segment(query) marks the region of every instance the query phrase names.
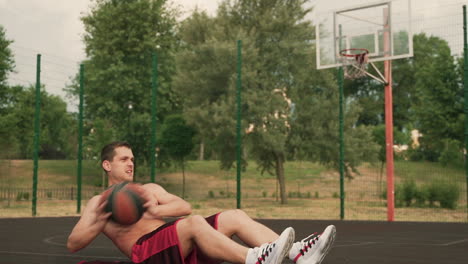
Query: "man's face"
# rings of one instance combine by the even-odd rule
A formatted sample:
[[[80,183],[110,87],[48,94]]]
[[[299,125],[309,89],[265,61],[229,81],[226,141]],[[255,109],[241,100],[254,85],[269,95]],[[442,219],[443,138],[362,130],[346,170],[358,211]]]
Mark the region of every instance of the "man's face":
[[[104,169],[108,172],[109,182],[113,184],[118,183],[124,181],[133,181],[134,163],[134,157],[131,149],[124,147],[119,147],[114,150],[116,154],[112,161],[104,161],[103,164]]]

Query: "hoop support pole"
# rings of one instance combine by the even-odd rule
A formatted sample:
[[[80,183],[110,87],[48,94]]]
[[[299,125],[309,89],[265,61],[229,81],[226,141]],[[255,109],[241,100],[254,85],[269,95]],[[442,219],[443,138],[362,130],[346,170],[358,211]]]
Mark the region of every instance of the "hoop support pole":
[[[392,87],[392,64],[390,60],[386,60],[388,61],[384,61],[384,72],[387,82],[385,86],[385,124],[386,146],[386,161],[387,183],[387,221],[392,222],[394,221],[394,202],[395,198],[394,191],[394,170],[393,147],[393,110]],[[390,24],[388,20],[388,8],[384,12],[384,21],[386,21],[384,37],[384,52],[388,52],[391,47],[389,32]]]

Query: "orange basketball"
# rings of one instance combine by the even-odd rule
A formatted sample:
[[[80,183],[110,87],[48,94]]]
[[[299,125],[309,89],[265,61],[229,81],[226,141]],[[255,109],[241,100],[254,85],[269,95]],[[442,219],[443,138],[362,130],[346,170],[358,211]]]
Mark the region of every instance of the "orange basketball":
[[[140,195],[142,188],[140,185],[133,183],[127,182],[123,182],[112,186],[102,194],[102,199],[107,199],[107,204],[105,210],[107,212],[112,212],[111,220],[119,224],[124,225],[130,225],[136,223],[142,216],[145,210],[143,206],[145,201]]]

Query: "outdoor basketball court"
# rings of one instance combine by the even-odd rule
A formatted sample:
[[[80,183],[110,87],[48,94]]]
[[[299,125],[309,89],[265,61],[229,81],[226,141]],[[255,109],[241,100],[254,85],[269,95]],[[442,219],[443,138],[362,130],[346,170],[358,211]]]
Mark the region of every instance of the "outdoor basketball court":
[[[390,263],[395,264],[412,263],[410,264],[425,263],[463,264],[468,262],[468,224],[441,223],[369,222],[339,221],[287,220],[259,220],[279,233],[287,226],[295,227],[297,238],[302,238],[314,231],[323,230],[327,224],[334,224],[337,228],[337,236],[334,246],[323,263],[334,264],[354,263],[359,264]],[[82,260],[105,260],[109,261],[126,259],[105,236],[101,236],[85,249],[74,254],[69,253],[66,248],[67,236],[78,219],[77,217],[62,217],[60,218],[22,218],[0,219],[0,264],[36,264],[53,263],[68,264],[77,263]],[[288,260],[283,263],[293,263]]]

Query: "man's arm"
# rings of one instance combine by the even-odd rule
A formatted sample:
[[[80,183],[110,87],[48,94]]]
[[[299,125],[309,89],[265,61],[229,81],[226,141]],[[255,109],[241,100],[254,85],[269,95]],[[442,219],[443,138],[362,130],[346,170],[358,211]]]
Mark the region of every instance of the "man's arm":
[[[146,191],[146,198],[147,202],[145,204],[147,211],[151,216],[155,218],[172,217],[178,217],[188,215],[192,213],[191,205],[187,202],[179,197],[168,192],[165,189],[158,185],[153,183],[143,185]]]
[[[101,201],[101,196],[99,195],[90,199],[86,206],[80,219],[73,229],[71,233],[68,238],[67,247],[70,252],[75,252],[85,247],[91,243],[103,230],[111,214],[112,213],[105,213],[104,209],[106,204],[106,202]]]

